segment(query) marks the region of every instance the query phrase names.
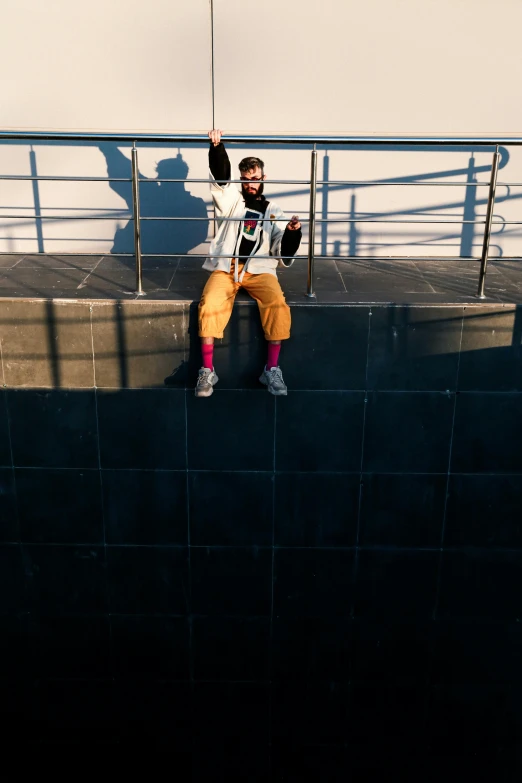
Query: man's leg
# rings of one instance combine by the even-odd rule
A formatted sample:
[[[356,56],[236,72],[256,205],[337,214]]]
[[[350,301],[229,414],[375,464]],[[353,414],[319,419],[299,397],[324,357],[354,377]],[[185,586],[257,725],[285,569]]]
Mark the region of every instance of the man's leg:
[[[266,369],[269,370],[273,368],[278,366],[278,362],[281,345],[281,341],[269,341],[268,346],[268,354],[267,358]]]
[[[291,316],[290,311],[278,280],[275,276],[268,274],[255,275],[251,274],[246,274],[242,284],[250,295],[257,301],[262,325],[265,337],[268,342],[268,352],[267,363],[261,376],[260,381],[267,386],[270,393],[278,396],[287,394],[287,390],[278,364],[281,341],[290,338]]]
[[[230,318],[238,287],[233,278],[233,274],[217,271],[212,273],[207,282],[203,291],[198,309],[198,332],[201,339],[202,357],[203,362],[199,374],[195,392],[197,397],[206,397],[211,395],[218,378],[213,366],[213,350],[215,338],[221,339],[225,328]]]

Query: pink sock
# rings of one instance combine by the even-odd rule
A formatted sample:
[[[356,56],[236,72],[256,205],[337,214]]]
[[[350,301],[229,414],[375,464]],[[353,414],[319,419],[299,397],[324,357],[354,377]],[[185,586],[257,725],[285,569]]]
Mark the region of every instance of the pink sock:
[[[278,366],[278,361],[281,345],[269,343],[268,346],[268,356],[267,360],[266,369],[269,370],[274,367]]]
[[[202,351],[203,367],[213,370],[213,354],[214,344],[202,344],[201,349]]]

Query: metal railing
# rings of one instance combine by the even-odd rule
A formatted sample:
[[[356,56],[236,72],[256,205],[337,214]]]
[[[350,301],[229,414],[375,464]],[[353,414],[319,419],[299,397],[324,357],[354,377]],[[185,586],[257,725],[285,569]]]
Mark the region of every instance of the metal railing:
[[[309,187],[309,217],[300,220],[309,224],[307,296],[314,297],[315,229],[317,223],[348,223],[465,224],[484,224],[484,231],[477,296],[484,300],[490,238],[493,225],[522,225],[522,221],[493,221],[496,185],[516,186],[522,183],[497,183],[501,146],[522,146],[522,137],[348,136],[280,136],[226,135],[226,142],[252,145],[265,144],[295,144],[311,146],[310,180],[265,180],[269,184],[305,185]],[[494,147],[493,157],[489,182],[442,182],[420,181],[396,182],[329,180],[317,180],[317,145],[332,146],[388,146],[392,145],[452,147]],[[316,213],[317,185],[355,186],[420,186],[489,187],[486,220],[468,220],[353,218],[317,218]],[[208,136],[201,134],[137,134],[90,134],[0,131],[0,141],[19,141],[132,142],[131,156],[132,178],[98,177],[65,177],[0,175],[0,180],[31,181],[104,182],[132,182],[132,219],[134,226],[134,253],[118,253],[119,256],[135,256],[137,294],[143,294],[142,258],[148,257],[191,256],[195,254],[143,254],[141,248],[141,220],[171,221],[203,221],[209,218],[197,217],[143,217],[140,213],[140,184],[137,143],[171,143],[176,145],[190,143],[208,143]],[[114,216],[87,216],[35,215],[37,220],[114,220]],[[166,182],[209,183],[208,179],[154,179],[157,183]],[[0,219],[12,219],[27,218],[27,215],[0,215]],[[223,221],[241,222],[242,218],[219,218]],[[31,255],[46,255],[41,251]],[[17,254],[10,251],[0,255]],[[242,180],[229,180],[239,184]],[[77,255],[65,253],[59,255]]]

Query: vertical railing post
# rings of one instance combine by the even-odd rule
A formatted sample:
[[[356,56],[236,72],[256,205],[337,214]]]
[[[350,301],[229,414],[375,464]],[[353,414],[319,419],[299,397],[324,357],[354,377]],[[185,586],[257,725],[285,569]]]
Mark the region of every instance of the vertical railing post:
[[[140,210],[139,193],[139,182],[138,151],[134,141],[131,153],[132,167],[132,191],[133,211],[134,233],[134,246],[136,270],[136,290],[138,294],[143,294],[142,283],[142,268],[141,245]]]
[[[307,297],[316,297],[313,289],[314,283],[315,240],[315,224],[317,173],[317,153],[315,143],[311,155],[310,195],[309,227],[308,271],[307,292]]]
[[[481,263],[478,290],[477,294],[479,298],[484,299],[485,279],[487,268],[489,247],[493,215],[498,170],[500,158],[499,148],[497,144],[496,150],[493,156],[486,218]]]

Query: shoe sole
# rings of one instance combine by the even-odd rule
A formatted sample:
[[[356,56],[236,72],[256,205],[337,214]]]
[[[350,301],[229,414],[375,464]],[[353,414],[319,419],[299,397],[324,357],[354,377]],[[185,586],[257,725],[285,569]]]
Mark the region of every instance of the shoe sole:
[[[195,397],[198,398],[206,398],[212,395],[213,393],[213,387],[218,383],[219,379],[217,377],[211,384],[210,390],[208,392],[202,393],[198,393],[197,389],[196,387],[195,393]]]
[[[267,387],[268,392],[272,394],[274,396],[287,396],[287,390],[275,391],[270,388],[267,382],[262,375],[259,379],[260,383]]]

